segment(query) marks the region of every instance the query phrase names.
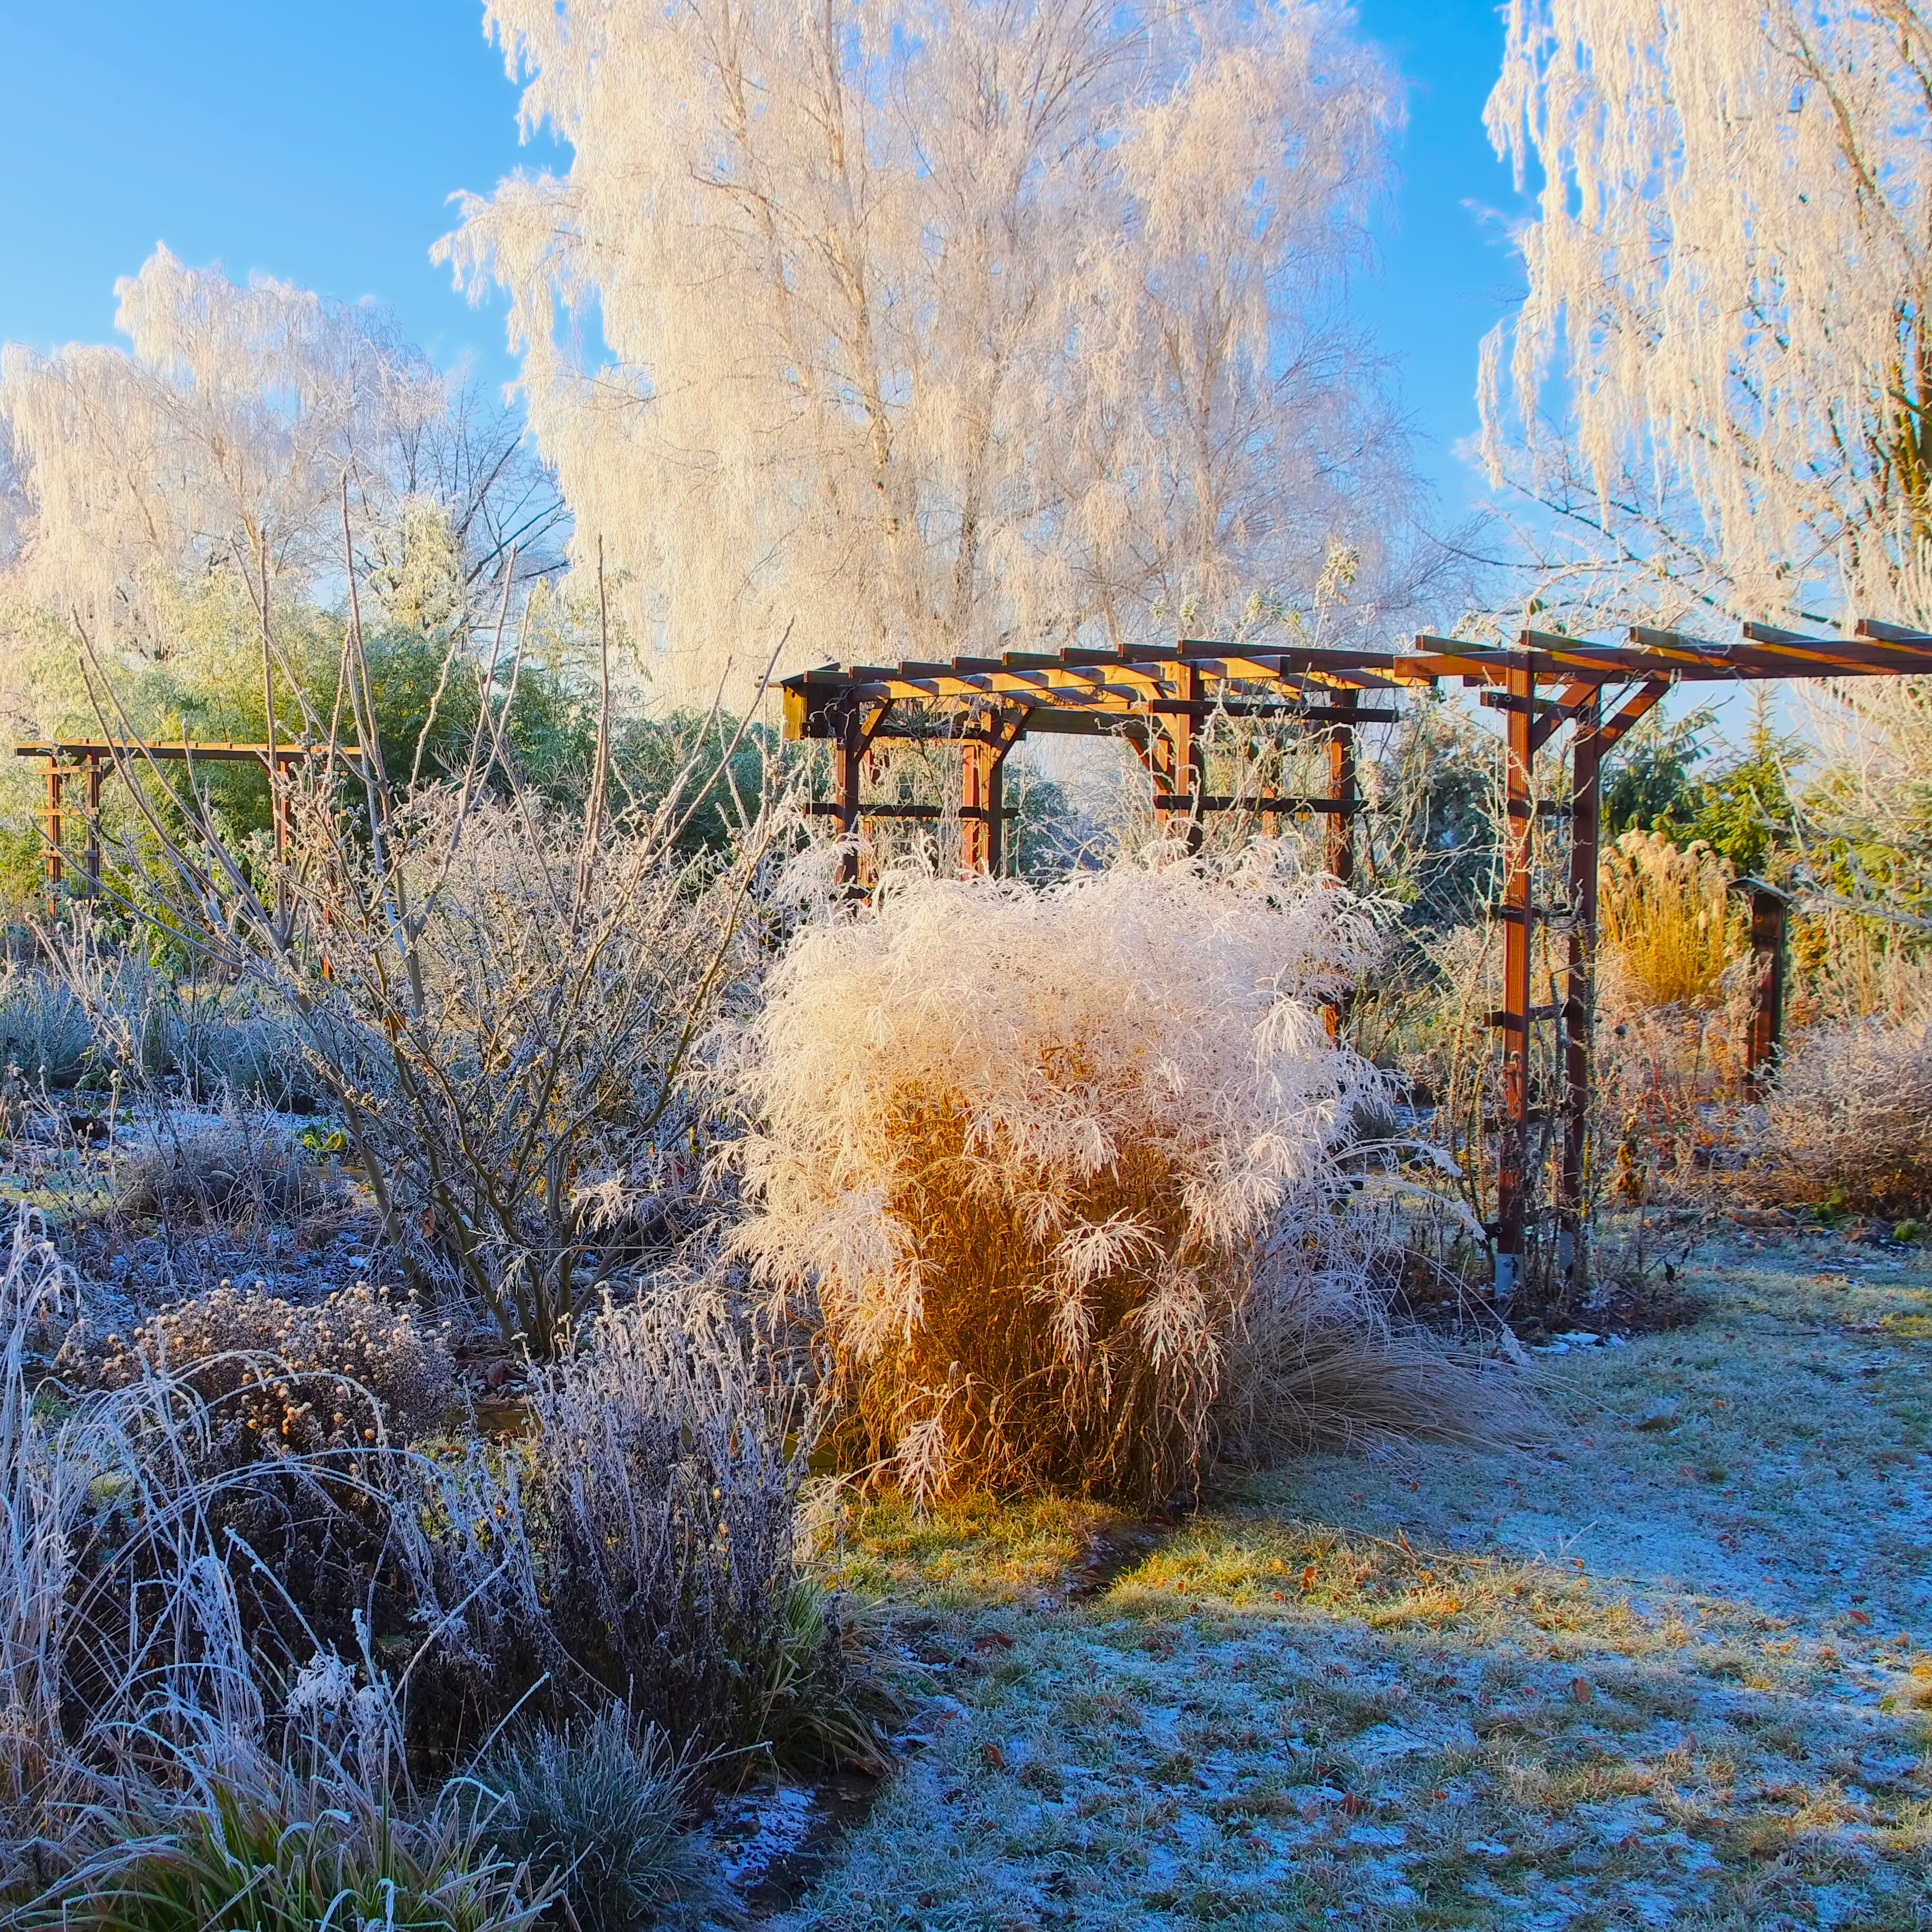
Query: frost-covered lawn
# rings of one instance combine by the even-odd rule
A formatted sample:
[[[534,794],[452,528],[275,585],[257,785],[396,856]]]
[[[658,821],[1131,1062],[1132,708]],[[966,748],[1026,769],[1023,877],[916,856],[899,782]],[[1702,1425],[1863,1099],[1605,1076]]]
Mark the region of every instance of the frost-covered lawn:
[[[1156,1540],[1097,1594],[1069,1594],[1100,1514],[1066,1504],[962,1511],[926,1522],[880,1510],[848,1542],[848,1580],[896,1604],[915,1646],[939,1665],[918,1748],[788,1925],[800,1928],[1252,1926],[1922,1926],[1932,1922],[1932,1782],[1924,1758],[1932,1697],[1932,1465],[1927,1456],[1932,1270],[1814,1237],[1763,1246],[1736,1236],[1693,1258],[1711,1312],[1699,1325],[1619,1347],[1548,1358],[1556,1453],[1475,1456],[1442,1448],[1313,1461],[1220,1496],[1198,1521]]]

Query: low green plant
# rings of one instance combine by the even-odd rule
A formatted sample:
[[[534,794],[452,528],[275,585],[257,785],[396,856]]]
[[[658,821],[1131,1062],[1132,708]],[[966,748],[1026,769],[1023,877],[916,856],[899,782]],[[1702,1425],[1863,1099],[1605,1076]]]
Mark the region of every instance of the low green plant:
[[[760,1732],[771,1759],[782,1767],[806,1767],[844,1762],[881,1775],[888,1767],[879,1720],[899,1707],[895,1681],[906,1673],[884,1669],[873,1652],[878,1625],[862,1607],[811,1576],[800,1576],[786,1593],[780,1606],[778,1640],[767,1653]]]
[[[490,1828],[532,1868],[550,1875],[578,1932],[627,1932],[698,1913],[730,1913],[728,1896],[704,1846],[685,1826],[692,1800],[688,1767],[656,1726],[636,1724],[615,1705],[587,1720],[559,1728],[542,1727],[496,1753],[476,1782],[502,1807],[490,1820]]]
[[[526,1932],[554,1898],[555,1885],[485,1844],[484,1823],[446,1816],[416,1823],[394,1814],[387,1802],[340,1785],[289,1778],[266,1790],[216,1784],[190,1804],[140,1808],[118,1820],[114,1837],[60,1884],[16,1916],[22,1932],[57,1925],[70,1932],[311,1932],[329,1926],[371,1932]]]

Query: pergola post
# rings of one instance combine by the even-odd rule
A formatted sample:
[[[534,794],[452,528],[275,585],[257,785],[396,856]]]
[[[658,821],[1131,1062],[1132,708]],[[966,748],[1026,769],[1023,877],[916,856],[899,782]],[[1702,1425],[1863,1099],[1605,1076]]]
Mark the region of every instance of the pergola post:
[[[961,736],[960,814],[962,870],[1002,877],[1005,868],[1004,828],[1006,814],[1004,802],[1004,770],[1007,754],[1025,734],[1026,723],[1033,713],[1030,706],[1010,714],[1003,710],[990,712],[980,725],[968,721]]]
[[[835,750],[836,811],[842,848],[838,863],[837,878],[839,885],[849,892],[856,890],[860,882],[858,838],[860,812],[861,766],[866,746],[860,708],[855,704],[849,706]]]
[[[1004,751],[990,746],[985,748],[986,772],[982,789],[986,813],[984,841],[986,871],[994,878],[1002,875],[1004,866]]]
[[[1558,1197],[1559,1263],[1566,1280],[1575,1284],[1582,1267],[1586,1199],[1588,1135],[1592,1089],[1594,958],[1598,927],[1600,843],[1602,704],[1600,687],[1593,686],[1577,701],[1571,748],[1570,883],[1570,919],[1562,1011],[1564,1064]]]
[[[99,814],[102,796],[103,771],[99,756],[90,753],[86,760],[87,814],[86,824],[87,841],[85,858],[88,896],[98,898],[101,890],[102,851],[100,838]]]
[[[1512,661],[1505,672],[1504,878],[1501,916],[1503,924],[1502,1010],[1495,1017],[1504,1034],[1495,1244],[1495,1288],[1498,1301],[1507,1301],[1522,1286],[1529,1202],[1529,1132],[1532,1088],[1530,1047],[1532,941],[1532,854],[1534,805],[1532,785],[1532,739],[1537,680],[1527,663]]]
[[[1148,757],[1156,792],[1156,816],[1165,829],[1177,812],[1185,812],[1184,841],[1190,852],[1198,852],[1203,841],[1206,770],[1204,710],[1204,680],[1198,666],[1184,664],[1176,668],[1176,683],[1181,703],[1172,711],[1162,714],[1149,734]]]
[[[994,747],[974,729],[962,737],[960,746],[961,759],[960,834],[962,870],[967,872],[994,872],[994,826],[990,808],[998,784]]]
[[[56,756],[50,756],[46,766],[46,796],[47,848],[45,860],[45,877],[49,890],[48,908],[50,916],[56,909],[56,890],[63,883],[64,874],[63,848],[64,825],[63,815],[64,772]]]
[[[266,762],[270,784],[274,849],[278,862],[286,860],[289,839],[290,814],[287,789],[289,778],[286,759],[272,748]]]
[[[1744,1088],[1748,1097],[1757,1098],[1766,1070],[1774,1064],[1783,1032],[1789,893],[1764,880],[1750,877],[1732,882],[1731,890],[1748,896],[1752,962],[1750,1018],[1746,1043]]]
[[[1327,869],[1340,885],[1352,886],[1355,869],[1354,816],[1358,806],[1355,724],[1352,722],[1336,722],[1326,728],[1329,795],[1333,807],[1327,819]],[[1352,712],[1359,709],[1360,692],[1353,688],[1334,692],[1329,701],[1338,710]]]

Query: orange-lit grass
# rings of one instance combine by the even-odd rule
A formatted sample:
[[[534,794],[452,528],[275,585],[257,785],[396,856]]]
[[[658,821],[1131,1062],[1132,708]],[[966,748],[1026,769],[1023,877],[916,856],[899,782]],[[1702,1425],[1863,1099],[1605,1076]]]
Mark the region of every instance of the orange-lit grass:
[[[914,1094],[902,1098],[891,1132],[903,1150],[886,1210],[915,1244],[909,1262],[921,1288],[918,1318],[870,1352],[851,1344],[829,1309],[829,1338],[846,1403],[840,1445],[848,1460],[881,1468],[895,1459],[916,1491],[932,1496],[1047,1490],[1148,1502],[1192,1491],[1198,1482],[1238,1290],[1240,1258],[1209,1251],[1186,1213],[1182,1167],[1172,1147],[1148,1136],[1126,1144],[1113,1165],[1086,1178],[1016,1172],[1016,1162],[970,1144],[967,1109],[958,1101]],[[1113,1265],[1079,1286],[1055,1276],[1055,1242],[1066,1224],[1100,1226],[1130,1221],[1146,1233]],[[1156,1332],[1148,1305],[1176,1267],[1193,1277],[1184,1330]],[[1029,1182],[1054,1198],[1054,1226],[1029,1225]]]

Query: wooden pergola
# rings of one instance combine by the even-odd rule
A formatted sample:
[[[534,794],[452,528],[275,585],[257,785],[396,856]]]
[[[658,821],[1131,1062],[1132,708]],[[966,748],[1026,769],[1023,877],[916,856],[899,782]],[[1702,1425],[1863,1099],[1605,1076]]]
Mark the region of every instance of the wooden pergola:
[[[785,736],[831,747],[834,795],[812,804],[848,841],[842,875],[856,888],[859,827],[867,819],[958,818],[964,865],[998,873],[1004,867],[1002,766],[1015,743],[1039,732],[1118,736],[1132,746],[1153,776],[1155,811],[1196,848],[1207,814],[1222,812],[1325,818],[1328,870],[1344,884],[1355,878],[1356,734],[1366,726],[1396,723],[1400,693],[1458,680],[1503,715],[1504,811],[1501,896],[1492,911],[1502,926],[1502,1006],[1486,1018],[1504,1035],[1493,1238],[1498,1298],[1524,1287],[1526,1253],[1546,1222],[1556,1228],[1559,1270],[1568,1273],[1586,1212],[1602,764],[1610,748],[1678,683],[1932,674],[1932,635],[1868,620],[1848,638],[1820,638],[1752,623],[1736,645],[1640,626],[1616,645],[1531,631],[1505,648],[1425,634],[1400,652],[1183,640],[1177,644],[811,669],[783,682]],[[1216,796],[1209,793],[1205,724],[1219,718],[1289,721],[1326,749],[1326,790],[1310,796]],[[956,745],[960,764],[957,806],[865,800],[860,780],[867,752],[894,739]],[[1782,944],[1782,910],[1762,892],[1753,896],[1753,945],[1759,956],[1754,1065],[1776,1049]],[[1568,905],[1533,904],[1532,836],[1539,820],[1568,826]],[[1538,922],[1559,923],[1566,940],[1561,998],[1539,1006],[1532,998],[1532,940]],[[1530,1157],[1532,1127],[1553,1113],[1558,1130],[1553,1199],[1544,1203]],[[1537,1091],[1531,1047],[1536,1028],[1552,1028],[1551,1064],[1562,1066],[1554,1096]],[[1538,796],[1537,760],[1546,754],[1562,762],[1564,779]]]
[[[45,844],[45,876],[50,890],[61,885],[65,877],[64,820],[70,814],[65,797],[68,779],[77,777],[84,782],[86,802],[80,815],[88,834],[83,860],[86,893],[92,897],[100,891],[101,872],[99,818],[104,776],[126,764],[157,760],[184,763],[191,775],[196,762],[259,764],[269,778],[275,850],[279,858],[286,853],[289,827],[288,773],[313,757],[328,757],[329,750],[296,743],[155,742],[99,740],[16,743],[16,756],[41,760],[45,767],[46,792],[42,814]],[[335,747],[334,755],[344,759],[358,756],[356,747]]]

